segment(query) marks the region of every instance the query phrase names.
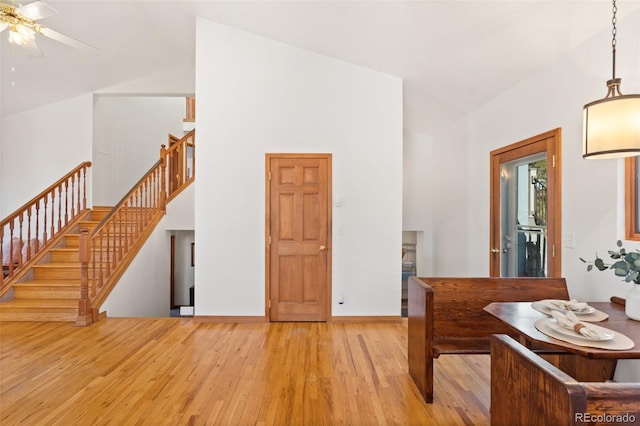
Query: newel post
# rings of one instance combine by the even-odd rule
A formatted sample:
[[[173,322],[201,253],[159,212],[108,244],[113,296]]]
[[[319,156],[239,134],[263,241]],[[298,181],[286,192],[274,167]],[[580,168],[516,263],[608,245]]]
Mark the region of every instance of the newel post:
[[[80,289],[80,296],[78,308],[78,316],[76,322],[76,326],[85,326],[90,325],[93,321],[93,319],[90,307],[89,292],[89,270],[90,248],[90,240],[88,228],[82,228],[80,232],[79,243],[79,259],[81,268]]]
[[[160,209],[164,211],[166,208],[167,189],[166,188],[166,162],[167,150],[165,144],[161,145],[160,153],[161,165],[160,164],[161,171],[161,175],[160,182],[161,180],[160,197]]]

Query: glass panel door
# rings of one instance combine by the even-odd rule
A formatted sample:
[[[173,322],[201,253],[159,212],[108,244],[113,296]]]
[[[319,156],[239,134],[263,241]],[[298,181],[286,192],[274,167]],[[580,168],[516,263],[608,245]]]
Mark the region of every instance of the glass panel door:
[[[501,164],[501,183],[500,198],[501,212],[500,225],[501,233],[500,276],[507,277],[547,277],[547,257],[548,253],[547,240],[547,162],[546,153],[539,153],[530,156]]]

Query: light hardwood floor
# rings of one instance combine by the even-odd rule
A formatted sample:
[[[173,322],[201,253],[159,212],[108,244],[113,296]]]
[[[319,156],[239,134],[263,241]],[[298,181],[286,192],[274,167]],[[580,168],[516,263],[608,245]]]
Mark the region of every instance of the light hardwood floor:
[[[179,318],[144,319],[108,318],[89,327],[80,328],[64,323],[0,323],[0,425],[55,425],[183,425],[192,424],[227,425],[488,425],[490,361],[488,355],[446,355],[435,361],[435,395],[433,404],[424,404],[407,372],[407,323],[336,324],[330,323],[213,324]]]

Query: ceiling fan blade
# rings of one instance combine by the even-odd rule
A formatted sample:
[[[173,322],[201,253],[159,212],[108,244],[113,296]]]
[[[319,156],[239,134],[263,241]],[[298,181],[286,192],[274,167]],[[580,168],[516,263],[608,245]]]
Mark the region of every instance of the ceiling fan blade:
[[[43,53],[42,52],[37,45],[35,41],[36,40],[31,40],[26,43],[19,46],[20,49],[26,52],[27,55],[33,57],[43,57]]]
[[[50,38],[80,50],[90,53],[95,53],[99,51],[98,49],[94,47],[65,35],[58,32],[45,27],[40,27],[39,32],[43,35]]]
[[[16,12],[25,17],[32,20],[37,20],[42,19],[59,13],[54,9],[54,8],[41,1],[36,1],[16,8]]]

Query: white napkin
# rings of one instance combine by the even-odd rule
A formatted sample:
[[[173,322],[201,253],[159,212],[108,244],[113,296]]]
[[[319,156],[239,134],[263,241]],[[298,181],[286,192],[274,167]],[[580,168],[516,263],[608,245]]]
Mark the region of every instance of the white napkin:
[[[564,328],[571,330],[581,335],[591,339],[597,340],[601,340],[603,338],[598,331],[590,327],[585,323],[580,321],[573,312],[567,312],[566,316],[560,312],[556,311],[552,311],[551,314],[556,320],[558,324]]]
[[[589,307],[587,303],[579,302],[575,299],[571,299],[570,301],[564,301],[558,300],[553,302],[555,305],[564,310],[577,312],[581,312],[585,310]]]

